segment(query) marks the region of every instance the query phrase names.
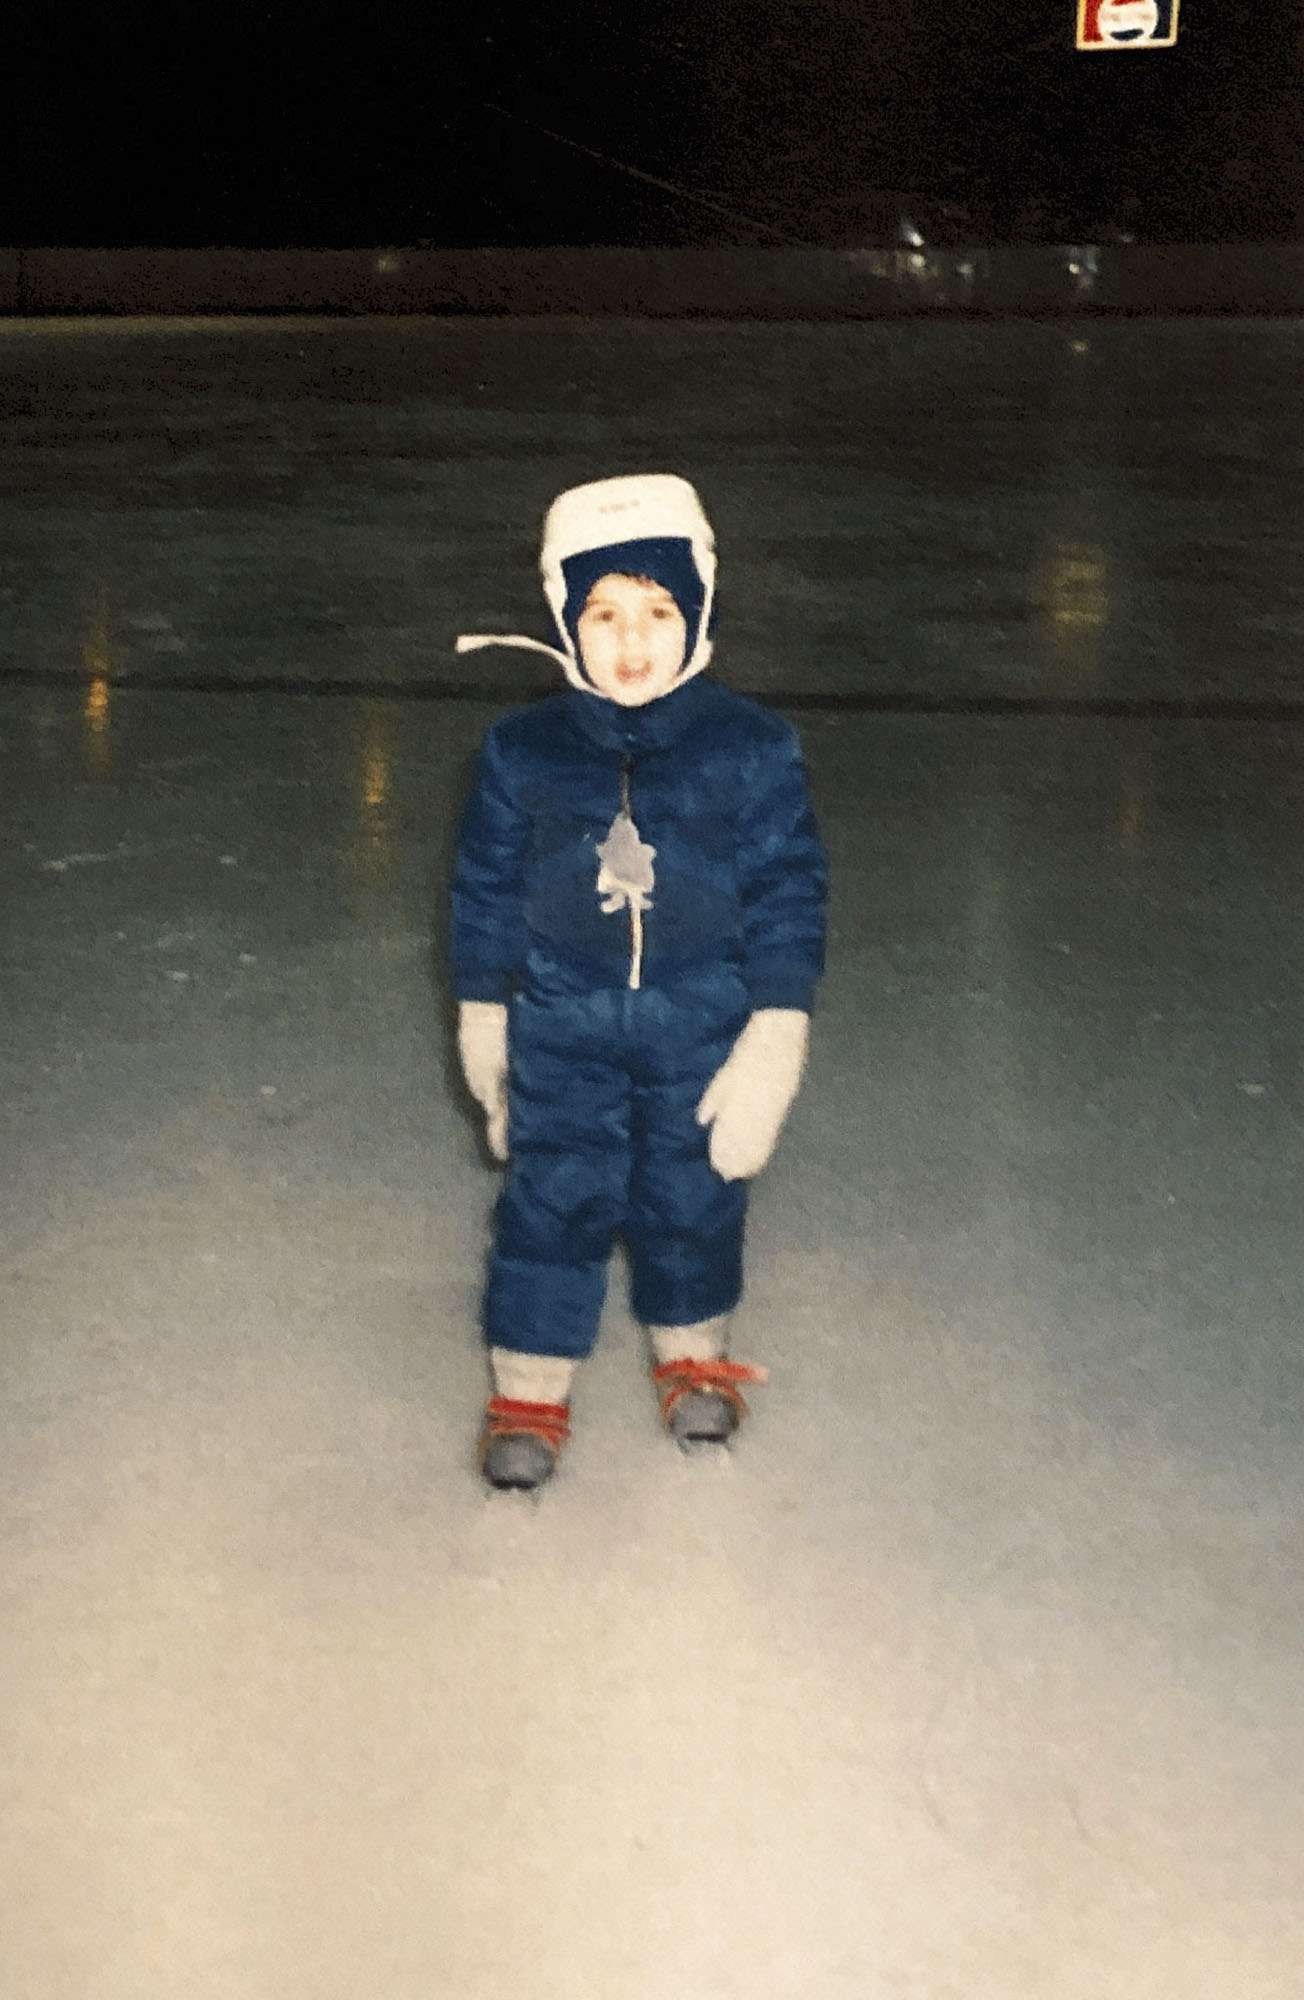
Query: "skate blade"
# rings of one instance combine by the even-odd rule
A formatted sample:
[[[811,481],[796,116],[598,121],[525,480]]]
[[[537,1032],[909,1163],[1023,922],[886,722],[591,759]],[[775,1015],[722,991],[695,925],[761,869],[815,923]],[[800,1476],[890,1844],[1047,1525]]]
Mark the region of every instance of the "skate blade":
[[[535,1509],[541,1506],[545,1491],[552,1482],[549,1478],[533,1486],[498,1485],[482,1480],[482,1490],[486,1507],[503,1510],[528,1508]]]
[[[727,1460],[731,1456],[732,1440],[727,1438],[708,1438],[680,1437],[675,1440],[682,1455],[690,1459],[712,1459]]]

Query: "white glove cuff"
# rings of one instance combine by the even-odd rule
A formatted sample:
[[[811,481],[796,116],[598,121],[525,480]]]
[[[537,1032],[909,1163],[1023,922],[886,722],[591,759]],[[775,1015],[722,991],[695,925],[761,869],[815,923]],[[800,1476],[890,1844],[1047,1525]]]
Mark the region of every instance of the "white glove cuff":
[[[497,1106],[504,1090],[508,1067],[507,1009],[503,1003],[464,1000],[459,1007],[458,1038],[459,1057],[468,1088],[485,1109],[492,1110]]]

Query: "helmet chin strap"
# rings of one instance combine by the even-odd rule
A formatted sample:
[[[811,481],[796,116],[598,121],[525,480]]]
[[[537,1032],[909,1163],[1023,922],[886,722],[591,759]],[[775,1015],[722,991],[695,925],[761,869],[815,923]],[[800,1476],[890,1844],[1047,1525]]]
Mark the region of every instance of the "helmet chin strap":
[[[507,646],[538,652],[554,660],[566,670],[572,665],[569,656],[557,648],[523,635],[475,634],[462,634],[455,639],[455,651],[460,654],[493,646]]]
[[[454,649],[459,655],[494,646],[512,647],[540,653],[559,664],[571,685],[599,699],[605,698],[582,677],[582,671],[568,653],[525,635],[463,634],[456,637]],[[706,668],[713,649],[710,640],[701,639],[691,661],[685,661],[669,691],[682,685]]]

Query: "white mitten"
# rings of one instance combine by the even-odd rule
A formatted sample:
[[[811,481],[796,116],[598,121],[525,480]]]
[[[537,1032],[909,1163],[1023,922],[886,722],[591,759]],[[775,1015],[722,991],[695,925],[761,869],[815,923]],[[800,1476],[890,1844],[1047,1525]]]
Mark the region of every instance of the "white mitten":
[[[760,1172],[770,1158],[801,1081],[809,1040],[809,1016],[804,1010],[773,1008],[754,1011],[698,1105],[697,1123],[711,1126],[709,1153],[711,1165],[726,1180],[747,1179]]]
[[[494,1158],[504,1162],[508,1157],[507,1125],[508,1121],[508,1052],[507,1007],[501,1003],[463,1000],[459,1005],[458,1048],[462,1069],[468,1088],[487,1114],[487,1143]]]

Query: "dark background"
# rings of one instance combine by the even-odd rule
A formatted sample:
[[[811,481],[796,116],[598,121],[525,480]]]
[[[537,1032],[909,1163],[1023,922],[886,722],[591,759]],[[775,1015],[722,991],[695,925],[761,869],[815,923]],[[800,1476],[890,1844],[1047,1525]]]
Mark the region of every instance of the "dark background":
[[[324,10],[300,0],[147,0],[140,7],[12,13],[3,31],[6,156],[0,184],[0,241],[13,245],[750,244],[785,241],[838,246],[898,241],[903,214],[932,242],[1297,240],[1304,214],[1304,0],[1184,0],[1176,49],[1084,54],[1073,49],[1075,0],[890,4],[885,0],[562,0],[530,10],[452,0],[383,0],[374,8]]]

